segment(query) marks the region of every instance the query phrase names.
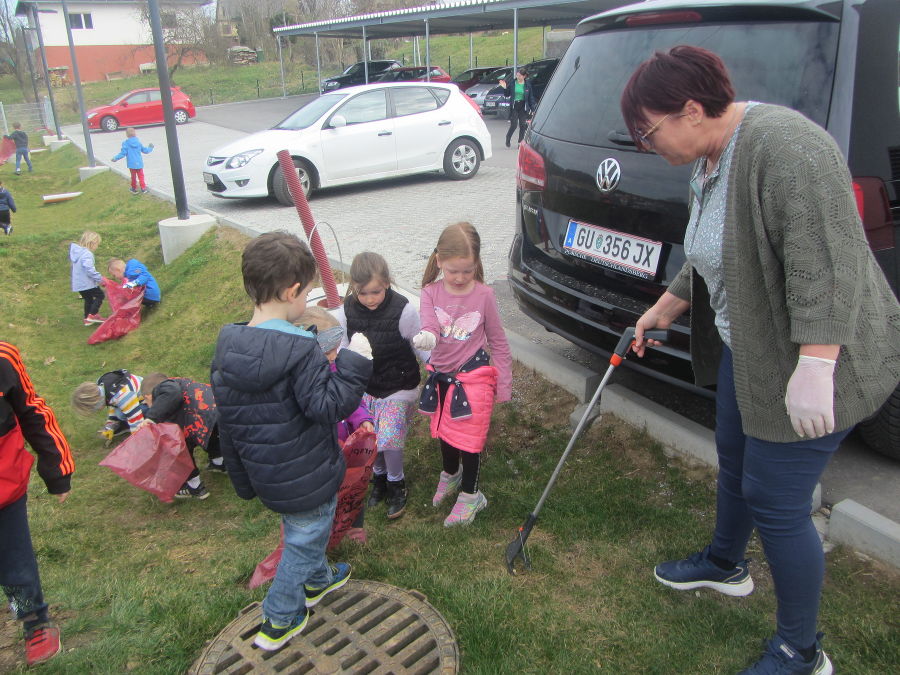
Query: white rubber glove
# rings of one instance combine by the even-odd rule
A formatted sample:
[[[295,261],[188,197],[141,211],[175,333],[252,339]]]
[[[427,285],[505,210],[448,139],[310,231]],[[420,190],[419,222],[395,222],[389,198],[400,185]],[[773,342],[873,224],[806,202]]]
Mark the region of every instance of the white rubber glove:
[[[348,349],[364,357],[369,360],[372,360],[372,349],[370,343],[364,334],[360,332],[356,332],[351,338],[348,347]]]
[[[432,332],[422,330],[412,338],[412,343],[415,348],[421,351],[429,351],[433,350],[437,342],[436,336]]]
[[[123,283],[122,289],[131,289],[135,288],[137,284],[136,283],[135,281],[130,281]]]
[[[785,405],[795,432],[801,437],[818,438],[834,431],[833,375],[836,362],[829,359],[800,355],[797,366],[788,383],[785,398]]]

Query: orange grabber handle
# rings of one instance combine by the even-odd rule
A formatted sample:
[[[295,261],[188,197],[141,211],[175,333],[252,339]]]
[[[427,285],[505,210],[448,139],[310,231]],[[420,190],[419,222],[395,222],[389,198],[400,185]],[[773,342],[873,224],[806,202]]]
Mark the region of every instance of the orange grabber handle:
[[[623,333],[610,358],[610,364],[616,368],[621,364],[625,356],[635,341],[635,327],[629,327]],[[644,338],[648,340],[656,340],[662,342],[668,341],[669,335],[669,330],[651,330],[644,333]]]

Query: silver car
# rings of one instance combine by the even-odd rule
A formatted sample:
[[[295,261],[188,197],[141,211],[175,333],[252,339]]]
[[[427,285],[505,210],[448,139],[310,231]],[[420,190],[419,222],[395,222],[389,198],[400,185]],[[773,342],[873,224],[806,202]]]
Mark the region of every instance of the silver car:
[[[483,113],[491,114],[497,110],[485,110],[485,99],[488,94],[499,86],[498,81],[502,78],[508,82],[511,80],[513,69],[510,67],[503,67],[489,73],[476,84],[466,90],[466,95],[473,99]]]

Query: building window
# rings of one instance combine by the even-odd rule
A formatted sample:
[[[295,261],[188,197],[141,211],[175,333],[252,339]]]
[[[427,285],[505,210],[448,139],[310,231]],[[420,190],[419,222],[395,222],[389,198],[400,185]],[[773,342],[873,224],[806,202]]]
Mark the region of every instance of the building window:
[[[70,24],[72,29],[93,29],[92,18],[91,13],[70,13],[69,18]]]
[[[161,12],[160,15],[161,28],[169,30],[173,30],[177,28],[177,17],[175,12]]]

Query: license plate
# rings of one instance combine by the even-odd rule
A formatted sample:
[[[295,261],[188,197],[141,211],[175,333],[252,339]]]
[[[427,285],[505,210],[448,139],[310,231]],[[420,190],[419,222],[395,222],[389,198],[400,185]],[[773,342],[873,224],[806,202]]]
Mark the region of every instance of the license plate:
[[[612,230],[576,221],[570,219],[563,245],[563,252],[615,270],[649,280],[656,277],[662,243],[625,234]]]
[[[213,185],[215,182],[215,176],[212,174],[207,172],[203,172],[203,176],[204,180],[207,185]]]
[[[489,101],[485,103],[485,107],[496,107],[497,103],[494,101]]]

